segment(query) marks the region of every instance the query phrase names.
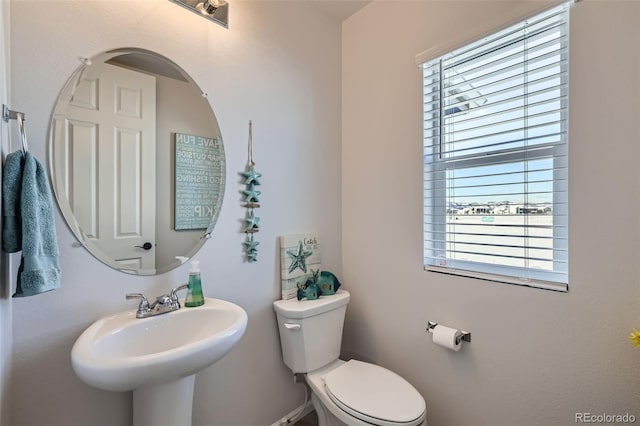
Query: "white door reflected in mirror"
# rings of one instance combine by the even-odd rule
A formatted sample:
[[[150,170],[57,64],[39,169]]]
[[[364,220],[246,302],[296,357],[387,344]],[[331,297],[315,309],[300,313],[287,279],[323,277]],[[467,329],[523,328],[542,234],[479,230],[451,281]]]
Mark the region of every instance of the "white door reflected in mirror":
[[[132,269],[155,270],[155,254],[152,249],[155,238],[155,178],[156,156],[155,152],[156,94],[156,80],[154,76],[104,63],[95,63],[83,74],[68,105],[66,116],[56,117],[64,144],[56,144],[56,149],[70,151],[70,156],[57,151],[58,165],[71,181],[65,187],[65,196],[73,203],[72,208],[77,222],[95,246],[123,268]],[[113,211],[113,215],[99,215],[98,205],[104,212]],[[146,251],[142,246],[148,242],[152,247]]]

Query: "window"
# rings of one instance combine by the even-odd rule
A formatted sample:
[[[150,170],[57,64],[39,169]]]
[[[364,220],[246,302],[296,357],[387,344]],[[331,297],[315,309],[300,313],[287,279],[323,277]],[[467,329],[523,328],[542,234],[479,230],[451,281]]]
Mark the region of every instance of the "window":
[[[563,5],[423,64],[424,94],[424,269],[519,284],[566,291],[568,279],[567,155],[568,123],[568,5]]]

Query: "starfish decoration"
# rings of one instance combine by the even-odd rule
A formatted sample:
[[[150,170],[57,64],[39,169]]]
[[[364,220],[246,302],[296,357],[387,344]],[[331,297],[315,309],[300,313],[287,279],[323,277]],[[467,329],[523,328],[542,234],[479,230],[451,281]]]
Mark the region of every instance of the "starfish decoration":
[[[244,219],[247,224],[247,230],[252,230],[257,229],[259,228],[259,224],[260,218],[254,215],[254,213],[252,209],[249,217]]]
[[[286,251],[287,255],[291,257],[292,261],[288,269],[289,273],[293,272],[296,268],[300,268],[305,274],[307,272],[306,263],[307,258],[312,255],[312,252],[304,251],[302,241],[298,242],[297,252],[290,250]]]
[[[246,251],[247,260],[249,263],[253,263],[257,261],[257,247],[260,243],[258,241],[254,241],[252,233],[251,236],[247,238],[248,239],[242,243],[245,245]]]
[[[245,180],[244,184],[249,185],[260,185],[260,183],[259,178],[263,175],[254,169],[254,165],[249,165],[246,172],[241,172],[241,174],[245,179]]]
[[[260,243],[252,239],[250,240],[244,241],[243,243],[245,246],[247,251],[247,255],[251,254],[252,252],[257,253],[257,245],[261,244]]]
[[[259,202],[259,198],[258,198],[262,191],[258,191],[253,188],[253,185],[249,185],[246,190],[241,191],[245,194],[245,202]]]

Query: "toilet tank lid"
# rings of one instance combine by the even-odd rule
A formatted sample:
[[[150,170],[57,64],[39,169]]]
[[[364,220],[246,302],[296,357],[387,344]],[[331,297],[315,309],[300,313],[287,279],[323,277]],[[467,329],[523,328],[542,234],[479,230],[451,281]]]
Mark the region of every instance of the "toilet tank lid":
[[[322,296],[318,299],[314,300],[309,300],[303,299],[299,301],[295,298],[286,300],[280,300],[273,302],[274,310],[279,314],[287,318],[299,319],[314,316],[340,307],[349,303],[350,295],[346,290],[340,290],[334,295]]]

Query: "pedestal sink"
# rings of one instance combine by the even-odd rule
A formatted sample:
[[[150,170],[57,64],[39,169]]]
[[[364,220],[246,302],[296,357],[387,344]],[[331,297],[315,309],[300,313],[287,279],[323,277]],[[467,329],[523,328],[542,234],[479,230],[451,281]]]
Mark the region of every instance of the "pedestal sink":
[[[191,426],[191,419],[195,373],[211,365],[227,354],[245,333],[247,322],[247,314],[242,308],[232,303],[207,297],[204,305],[196,308],[182,308],[176,311],[148,318],[137,319],[134,310],[119,313],[99,319],[87,328],[76,341],[71,351],[72,365],[75,372],[85,383],[101,389],[113,391],[134,391],[134,426]]]

